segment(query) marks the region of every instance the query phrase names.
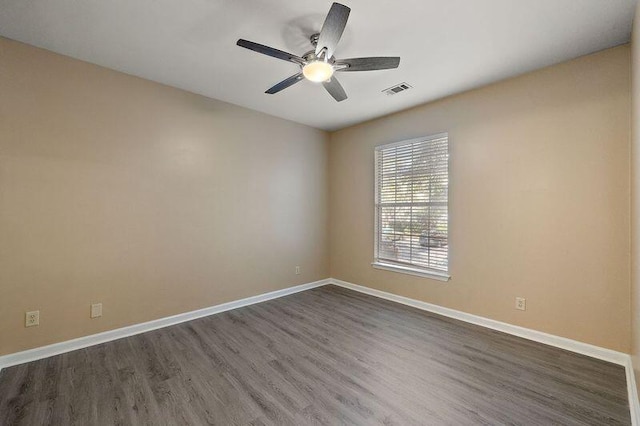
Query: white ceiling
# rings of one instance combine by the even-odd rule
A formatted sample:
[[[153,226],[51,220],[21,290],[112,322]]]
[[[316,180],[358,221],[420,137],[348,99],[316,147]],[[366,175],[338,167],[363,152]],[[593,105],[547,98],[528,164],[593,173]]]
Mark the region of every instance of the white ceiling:
[[[343,38],[335,54],[337,58],[369,56],[402,56],[397,70],[344,73],[337,75],[350,98],[338,104],[320,85],[304,81],[276,95],[263,94],[267,88],[298,71],[296,65],[255,53],[234,45],[240,37],[300,55],[311,49],[307,36],[319,30],[332,1],[303,0],[0,0],[0,35],[113,69],[326,130],[333,130],[629,41],[635,0],[399,0],[391,1],[343,0],[352,10]],[[408,82],[414,89],[392,96],[383,95],[382,90],[401,82]]]

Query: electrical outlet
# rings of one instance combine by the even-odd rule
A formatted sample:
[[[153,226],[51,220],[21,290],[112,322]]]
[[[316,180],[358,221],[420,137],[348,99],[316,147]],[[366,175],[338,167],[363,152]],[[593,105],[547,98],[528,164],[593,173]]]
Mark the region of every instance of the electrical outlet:
[[[300,266],[296,266],[295,269],[295,274],[298,275],[300,274]]]
[[[39,310],[35,311],[29,311],[25,313],[25,327],[38,326],[39,324]]]
[[[91,304],[90,314],[91,318],[101,317],[102,315],[102,303]]]
[[[521,297],[516,297],[515,300],[515,308],[519,310],[526,310],[526,299]]]

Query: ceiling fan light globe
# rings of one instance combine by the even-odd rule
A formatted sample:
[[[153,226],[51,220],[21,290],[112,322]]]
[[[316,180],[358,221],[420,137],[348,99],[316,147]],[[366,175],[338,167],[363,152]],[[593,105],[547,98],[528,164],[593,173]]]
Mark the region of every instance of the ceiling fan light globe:
[[[302,70],[304,77],[309,80],[317,83],[326,81],[330,79],[334,72],[333,66],[327,62],[321,61],[312,61],[305,65]]]

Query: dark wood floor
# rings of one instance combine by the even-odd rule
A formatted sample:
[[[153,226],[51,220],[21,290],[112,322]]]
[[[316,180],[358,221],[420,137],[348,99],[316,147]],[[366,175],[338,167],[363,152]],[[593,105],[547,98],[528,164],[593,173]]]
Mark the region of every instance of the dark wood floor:
[[[0,425],[138,425],[373,424],[428,425],[503,424],[561,425],[594,424],[630,424],[624,369],[618,366],[333,286],[326,286],[294,295],[3,370],[0,374]]]

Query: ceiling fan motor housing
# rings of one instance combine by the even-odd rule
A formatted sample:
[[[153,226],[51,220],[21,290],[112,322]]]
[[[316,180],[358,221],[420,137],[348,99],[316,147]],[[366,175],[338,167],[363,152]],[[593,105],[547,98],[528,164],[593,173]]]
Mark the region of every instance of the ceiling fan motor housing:
[[[315,48],[317,45],[320,33],[315,33],[310,36],[310,41],[313,47]]]

